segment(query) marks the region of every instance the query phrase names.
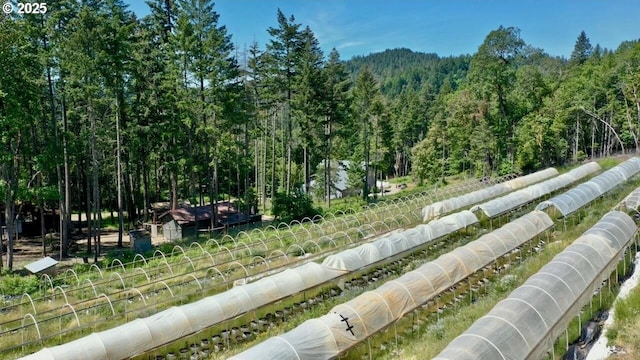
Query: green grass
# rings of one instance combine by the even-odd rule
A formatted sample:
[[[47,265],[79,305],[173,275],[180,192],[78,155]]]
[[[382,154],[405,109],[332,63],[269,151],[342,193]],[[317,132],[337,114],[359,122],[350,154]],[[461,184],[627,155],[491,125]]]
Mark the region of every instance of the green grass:
[[[640,286],[638,286],[630,292],[626,298],[618,301],[615,306],[614,325],[608,329],[607,334],[608,345],[624,349],[625,353],[619,359],[637,359],[640,354],[640,318]]]
[[[617,165],[623,161],[620,157],[607,157],[609,158],[599,159],[597,161],[600,166],[601,166],[602,170],[607,170]]]

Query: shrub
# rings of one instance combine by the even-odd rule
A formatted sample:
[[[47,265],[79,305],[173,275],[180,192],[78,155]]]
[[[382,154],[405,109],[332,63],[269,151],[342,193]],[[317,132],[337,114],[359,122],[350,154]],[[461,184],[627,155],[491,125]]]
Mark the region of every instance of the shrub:
[[[276,220],[282,221],[287,223],[293,220],[301,220],[306,217],[312,218],[321,212],[319,210],[313,207],[313,203],[310,197],[297,189],[294,193],[288,194],[279,192],[275,194],[272,205],[273,205],[272,210],[274,216]]]
[[[0,293],[5,294],[3,295],[18,296],[27,293],[32,294],[38,291],[40,286],[40,282],[36,275],[21,276],[18,274],[13,273],[9,273],[4,275],[0,279]]]
[[[105,266],[110,266],[115,259],[119,259],[123,264],[126,264],[132,262],[136,254],[132,249],[125,248],[119,249],[110,251],[109,250],[105,256],[104,262]]]

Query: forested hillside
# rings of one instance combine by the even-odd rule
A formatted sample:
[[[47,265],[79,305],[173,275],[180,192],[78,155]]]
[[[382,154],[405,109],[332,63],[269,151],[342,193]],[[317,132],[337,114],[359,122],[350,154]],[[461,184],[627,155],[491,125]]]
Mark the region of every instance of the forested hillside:
[[[344,63],[353,80],[365,65],[379,78],[381,92],[385,97],[395,98],[402,93],[408,91],[418,91],[425,87],[436,93],[446,81],[450,87],[457,88],[466,77],[471,57],[467,55],[452,57],[441,58],[436,54],[417,53],[405,48],[388,50],[380,53],[375,53],[364,56],[357,56]]]
[[[636,150],[640,115],[640,43],[631,40],[610,51],[591,45],[586,33],[578,34],[570,59],[552,57],[528,45],[515,27],[501,27],[489,33],[474,55],[443,57],[398,49],[342,61],[336,49],[325,55],[311,28],[297,21],[293,15],[276,12],[277,26],[263,30],[271,36],[268,44],[251,44],[245,54],[235,47],[211,0],[150,0],[151,14],[139,20],[120,0],[57,0],[49,4],[46,14],[0,16],[0,188],[5,206],[3,220],[12,235],[15,216],[25,205],[60,212],[61,256],[68,254],[72,212],[89,214],[88,252],[92,251],[91,240],[98,241],[102,210],[118,210],[121,230],[147,218],[150,202],[167,201],[175,208],[181,198],[206,203],[211,199],[236,198],[247,211],[256,205],[262,209],[275,197],[300,196],[300,192],[313,192],[321,200],[330,198],[337,160],[351,160],[349,181],[367,199],[369,185],[364,174],[373,173],[378,178],[411,175],[419,181],[436,181],[441,177],[462,172],[478,175],[524,171],[615,152]],[[12,267],[13,236],[8,236],[8,266]],[[308,189],[314,176],[319,188]]]

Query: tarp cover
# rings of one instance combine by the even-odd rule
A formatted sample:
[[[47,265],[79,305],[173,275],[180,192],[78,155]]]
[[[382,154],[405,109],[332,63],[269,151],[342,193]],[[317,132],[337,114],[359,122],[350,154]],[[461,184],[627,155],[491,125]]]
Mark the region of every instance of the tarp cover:
[[[625,181],[640,171],[640,158],[634,157],[579,185],[565,192],[539,204],[535,210],[544,210],[550,207],[555,208],[563,217],[569,215]]]
[[[608,213],[596,224],[506,298],[500,302],[488,313],[477,321],[464,333],[452,341],[434,360],[535,359],[544,358],[547,351],[551,350],[555,339],[565,330],[569,323],[590,300],[594,292],[615,268],[627,245],[631,242],[637,229],[633,220],[625,212],[613,211]]]
[[[545,212],[534,211],[525,215],[482,237],[464,246],[458,248],[394,280],[389,281],[372,291],[366,292],[351,300],[336,306],[327,314],[319,318],[307,321],[293,330],[279,336],[271,338],[231,358],[236,360],[245,359],[328,359],[336,356],[392,323],[405,314],[415,309],[473,273],[492,263],[496,258],[515,249],[552,226],[553,222]]]
[[[475,206],[470,209],[473,213],[481,212],[488,217],[493,217],[507,212],[565,187],[587,176],[600,170],[600,166],[595,162],[590,162],[561,175],[527,187],[525,188]]]
[[[434,203],[427,206],[422,209],[422,217],[424,222],[440,216],[492,198],[535,183],[540,181],[557,175],[558,171],[554,168],[549,168],[524,176],[517,178],[466,194]]]

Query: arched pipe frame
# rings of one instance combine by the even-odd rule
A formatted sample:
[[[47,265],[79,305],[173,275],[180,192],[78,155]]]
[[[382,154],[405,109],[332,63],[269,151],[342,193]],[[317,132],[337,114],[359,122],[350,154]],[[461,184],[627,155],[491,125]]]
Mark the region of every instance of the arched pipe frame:
[[[167,267],[172,274],[173,270],[167,259],[164,254],[160,251],[156,251],[154,254],[154,258],[159,258],[164,259],[159,262],[156,268],[161,268],[163,264]],[[109,280],[107,281],[111,282],[115,280],[119,281],[123,289],[126,288],[125,277],[116,271],[110,273]],[[136,273],[142,272],[148,283],[150,276],[140,267],[132,266],[132,274],[134,277]],[[89,282],[90,287],[93,291],[94,296],[97,296],[97,291],[96,286],[92,283],[90,279],[85,279],[85,282]],[[111,267],[114,268],[118,267],[126,269],[124,265],[121,261],[114,261]],[[60,287],[56,287],[52,293],[52,296],[55,296],[55,290],[60,290],[66,298],[65,291]],[[182,253],[185,251],[180,247],[173,247],[173,253],[177,250]],[[312,241],[311,242],[307,241],[307,243],[311,244],[321,250],[319,244]],[[351,244],[352,240],[348,234],[343,232],[344,236],[349,239],[347,244]],[[104,275],[98,266],[96,269],[100,274],[100,278],[104,278]],[[291,248],[297,248],[301,251],[305,251],[298,245],[294,246],[291,246]],[[232,263],[244,265],[236,261],[229,261]],[[242,266],[246,275],[249,275],[248,271]],[[256,257],[252,257],[254,264]],[[263,262],[268,265],[268,263],[265,259]],[[365,224],[370,228],[371,228],[371,225]],[[332,240],[330,240],[331,243],[336,243]],[[167,284],[167,288],[171,291],[171,290]],[[275,254],[272,251],[272,255],[270,258]],[[287,256],[283,252],[283,256]],[[143,260],[135,260],[139,262]],[[332,249],[332,252],[337,249]],[[142,300],[142,293],[140,293]],[[291,261],[287,258],[288,262]],[[112,308],[112,314],[114,310]],[[103,296],[107,296],[106,294]]]
[[[593,280],[593,283],[600,283],[595,292],[589,299],[589,304],[579,309],[571,309],[572,312],[576,313],[568,323],[569,327],[575,319],[579,319],[576,328],[578,336],[582,336],[583,319],[582,314],[585,307],[589,306],[589,312],[594,315],[594,308],[593,303],[596,298],[598,303],[597,309],[601,309],[603,305],[602,293],[606,291],[611,294],[617,293],[622,281],[626,280],[626,276],[621,278],[619,271],[620,263],[623,267],[624,275],[628,275],[630,272],[634,271],[632,267],[633,259],[637,255],[640,248],[640,233],[636,232],[632,240],[626,245],[617,259],[614,259],[616,265],[604,280],[599,280],[603,277],[601,276]],[[576,339],[570,338],[568,327],[561,331],[555,331],[560,334],[552,341],[544,341],[541,343],[551,343],[550,347],[548,351],[555,360],[556,344],[563,343],[564,351],[568,351],[570,344]]]
[[[111,265],[111,267],[115,267],[114,265],[117,263],[117,265],[125,271],[126,271],[125,266],[122,262],[118,260],[117,262],[115,260]],[[162,257],[165,259],[164,264],[169,268],[171,272],[173,272],[171,266],[162,253]],[[359,224],[362,223],[353,215],[348,215],[352,220],[349,221],[354,221]],[[141,262],[146,262],[146,261],[142,256],[141,259],[135,259],[133,268],[136,268],[135,264],[136,260],[138,262],[143,261]],[[124,281],[121,275],[116,273],[118,275],[114,275],[119,278],[120,282],[123,283],[123,287],[125,287],[124,285]],[[101,271],[100,268],[96,267],[96,271],[97,269],[100,274],[100,278],[104,278],[104,276]],[[144,273],[148,283],[149,280],[149,275],[144,272],[144,270],[140,268]],[[185,253],[184,249],[180,248],[178,249],[182,251],[183,256]],[[93,291],[95,294],[96,292],[95,286],[92,285]],[[66,296],[66,295],[62,289],[63,288],[60,288],[61,292]],[[175,252],[176,248],[175,246],[171,253]],[[234,239],[232,241],[236,246],[237,244]],[[109,278],[113,279],[113,272]],[[135,271],[135,269],[131,270],[135,273],[140,271]],[[408,207],[408,205],[404,203],[402,204]],[[398,208],[397,203],[394,208]],[[369,218],[365,213],[365,218]],[[368,227],[372,228],[372,225],[368,225]],[[310,232],[309,231],[305,229],[308,234]],[[318,243],[315,245],[319,247]],[[347,220],[343,219],[343,222]],[[55,294],[55,290],[52,292]],[[143,296],[142,299],[144,300]],[[160,265],[157,266],[160,267]],[[349,212],[352,213],[354,212]]]
[[[470,274],[446,289],[434,295],[426,301],[415,305],[413,308],[409,308],[403,316],[387,324],[374,332],[370,333],[358,342],[340,352],[339,357],[360,346],[366,346],[368,349],[369,359],[375,359],[374,354],[371,350],[370,342],[374,337],[383,335],[393,328],[392,334],[397,344],[399,335],[398,330],[398,324],[404,321],[412,321],[409,325],[412,329],[420,328],[421,320],[415,315],[420,314],[423,318],[427,316],[434,316],[438,319],[443,308],[450,309],[454,312],[460,299],[467,298],[470,303],[473,299],[473,291],[477,291],[490,282],[485,283],[480,280],[492,276],[487,274],[488,270],[502,263],[511,263],[516,254],[513,249],[499,256],[490,263]],[[555,227],[552,226],[544,231],[523,243],[520,247],[539,241]],[[496,272],[493,276],[502,276],[507,274],[500,274]],[[469,296],[465,296],[466,291],[470,293]],[[442,299],[449,299],[449,301],[442,301]]]
[[[435,242],[445,242],[452,234],[448,234],[431,242],[423,243],[387,258],[378,261],[370,264],[363,268],[352,271],[338,276],[334,278],[318,284],[304,290],[297,294],[289,295],[285,295],[259,307],[247,310],[247,311],[234,317],[212,325],[205,329],[203,329],[199,332],[204,332],[214,328],[226,328],[232,326],[224,324],[238,323],[242,323],[246,317],[247,324],[251,320],[255,320],[254,318],[256,313],[267,312],[275,312],[271,310],[282,307],[289,297],[300,297],[304,299],[311,298],[315,292],[331,287],[336,286],[343,282],[361,278],[363,275],[372,273],[376,269],[388,266],[397,261],[409,257],[420,254]],[[184,338],[194,335],[195,334],[189,334],[181,339],[163,345],[163,347],[170,347],[174,344],[184,342]],[[146,353],[151,354],[156,349],[151,349]]]

